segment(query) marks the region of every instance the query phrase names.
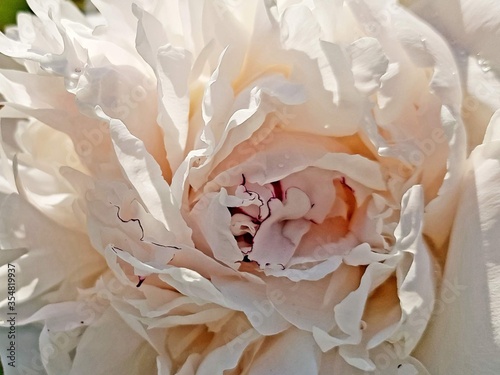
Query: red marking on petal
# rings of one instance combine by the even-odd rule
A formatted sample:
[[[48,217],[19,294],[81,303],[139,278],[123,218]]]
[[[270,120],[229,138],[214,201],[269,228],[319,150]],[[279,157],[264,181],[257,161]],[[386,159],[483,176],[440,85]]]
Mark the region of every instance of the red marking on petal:
[[[139,281],[137,285],[136,286],[136,287],[140,287],[145,280],[145,277],[138,276]]]
[[[342,177],[341,181],[342,185],[349,189],[353,194],[355,192],[353,188],[346,183],[346,181],[345,177]]]
[[[276,181],[271,183],[272,186],[274,191],[274,197],[275,197],[280,200],[283,201],[283,192],[282,188],[281,183],[280,181]]]

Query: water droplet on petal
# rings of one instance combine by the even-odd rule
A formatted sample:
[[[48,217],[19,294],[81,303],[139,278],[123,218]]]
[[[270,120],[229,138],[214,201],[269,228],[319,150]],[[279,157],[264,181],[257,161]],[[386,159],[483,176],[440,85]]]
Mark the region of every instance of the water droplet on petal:
[[[491,70],[491,66],[487,65],[488,66],[484,65],[486,66],[482,66],[481,69],[483,72],[489,72]]]
[[[278,166],[279,168],[283,168],[284,166],[284,164],[283,163],[279,163]]]
[[[330,127],[330,125],[328,124],[326,124],[322,127],[325,129],[329,129]]]
[[[477,54],[477,63],[483,72],[487,72],[491,70],[491,66],[489,61],[485,59],[479,54]]]

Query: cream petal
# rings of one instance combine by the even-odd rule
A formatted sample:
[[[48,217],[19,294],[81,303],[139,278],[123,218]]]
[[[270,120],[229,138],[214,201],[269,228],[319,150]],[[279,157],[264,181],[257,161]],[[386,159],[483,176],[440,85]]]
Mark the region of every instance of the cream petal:
[[[164,141],[170,166],[173,171],[177,170],[184,157],[189,127],[190,97],[188,82],[192,57],[189,52],[168,46],[158,51],[158,69],[157,74],[159,85],[159,106],[158,123],[162,127],[164,134]]]
[[[240,266],[237,262],[242,260],[243,256],[233,235],[230,230],[231,226],[231,214],[228,208],[223,201],[227,193],[224,189],[221,192],[216,194],[215,193],[205,196],[196,204],[191,212],[192,218],[197,225],[206,242],[210,246],[215,258],[232,268],[236,269]]]
[[[155,159],[162,169],[163,174],[168,178],[171,172],[165,162],[165,148],[162,140],[163,134],[156,122],[157,115],[156,82],[148,74],[129,66],[104,66],[106,67],[86,68],[78,84],[75,97],[81,111],[92,116],[96,106],[100,107],[104,112],[112,118],[121,120],[133,135],[141,140],[148,151]]]
[[[284,132],[273,135],[270,143],[264,148],[236,166],[228,169],[219,174],[212,183],[227,186],[240,184],[242,172],[244,173],[246,180],[263,186],[270,183],[281,180],[294,173],[302,171],[308,167],[314,167],[329,171],[336,171],[360,184],[372,189],[385,190],[386,186],[384,181],[380,164],[360,155],[353,155],[342,152],[330,152],[321,145],[311,144],[312,139],[302,140],[296,135],[288,135]],[[290,150],[300,148],[301,152],[290,152]],[[367,193],[360,189],[359,194]]]
[[[196,303],[203,304],[209,302],[218,304],[222,306],[227,306],[227,300],[221,292],[212,283],[197,272],[190,269],[167,265],[161,268],[158,268],[154,266],[140,261],[127,252],[117,250],[110,246],[105,249],[105,256],[109,266],[114,270],[117,275],[126,275],[117,261],[122,260],[134,268],[135,272],[145,275],[158,274],[159,279],[178,290],[181,294],[191,297]],[[129,282],[129,285],[135,286],[135,283]],[[221,272],[222,275],[228,275],[224,272]],[[203,259],[208,257],[202,255]]]
[[[40,352],[42,353],[41,358],[42,363],[47,375],[54,375],[64,373],[70,374],[72,363],[71,352],[77,347],[83,328],[70,330],[70,329],[60,332],[54,332],[44,327],[40,334],[39,341]]]
[[[374,203],[372,199],[367,199],[354,213],[351,218],[351,221],[349,227],[350,231],[358,238],[360,242],[365,242],[370,244],[374,249],[378,249],[383,252],[385,243],[381,231],[382,220],[380,218],[376,218],[373,211],[376,211]]]
[[[168,43],[168,39],[166,31],[164,27],[155,15],[145,10],[135,3],[132,3],[132,9],[133,13],[137,19],[137,34],[135,37],[136,49],[150,66],[155,69],[157,65],[157,56],[159,48],[167,44]],[[186,68],[190,67],[189,63]]]
[[[393,77],[387,77],[396,85],[388,84],[386,94],[388,99],[394,102],[393,108],[395,112],[388,115],[385,109],[376,114],[377,119],[383,123],[387,123],[399,116],[404,108],[410,107],[414,94],[423,92],[415,88],[427,81],[413,68],[416,66],[433,68],[431,82],[430,87],[447,107],[448,114],[456,123],[450,133],[445,131],[450,149],[447,164],[447,174],[435,200],[429,209],[433,214],[446,212],[445,217],[452,217],[457,191],[465,157],[465,133],[460,117],[461,89],[456,64],[451,51],[441,37],[423,22],[404,10],[397,5],[389,8],[390,2],[382,1],[376,4],[362,1],[350,1],[350,5],[362,25],[372,25],[374,30],[378,32],[376,36],[389,57],[398,60]],[[440,248],[447,237],[438,233],[448,233],[451,225],[451,220],[444,221],[434,220],[432,224],[440,224],[440,226],[428,225],[429,234]],[[377,19],[376,14],[390,12],[391,16],[391,22],[387,23]],[[406,91],[404,95],[393,95],[397,86],[406,87],[412,86],[414,91],[403,89],[396,92]],[[408,84],[414,80],[416,84]]]
[[[355,266],[367,264],[371,264],[373,262],[381,262],[393,256],[390,254],[383,254],[372,251],[371,246],[367,243],[363,243],[351,249],[348,254],[343,257],[344,262],[349,265]]]
[[[395,233],[397,240],[395,250],[406,254],[399,261],[397,256],[387,261],[386,264],[391,264],[392,260],[399,262],[396,269],[396,274],[398,282],[398,291],[402,312],[400,332],[396,333],[395,337],[404,341],[400,346],[405,356],[409,355],[419,341],[428,322],[434,306],[436,277],[435,273],[436,269],[429,251],[424,241],[422,230],[423,204],[423,192],[421,186],[415,185],[403,196],[401,218]]]
[[[96,32],[104,34],[106,32],[120,32],[120,39],[127,40],[133,42],[135,39],[135,35],[137,20],[133,13],[133,3],[140,3],[140,2],[129,0],[125,0],[116,6],[104,0],[92,0],[92,3],[102,15],[106,21],[106,25],[97,28]]]
[[[305,110],[309,118],[300,114],[298,115],[296,125],[291,127],[302,128],[307,122],[309,131],[338,136],[353,134],[357,129],[361,115],[363,102],[359,93],[354,86],[354,80],[346,56],[338,44],[322,41],[321,31],[315,18],[309,9],[302,4],[286,8],[280,20],[281,32],[283,39],[283,45],[286,49],[306,53],[310,60],[294,64],[303,66],[304,71],[297,69],[291,77],[292,81],[296,79],[305,84],[305,89],[309,99],[315,105],[305,105]],[[335,118],[336,122],[332,124],[328,117]],[[311,121],[311,117],[319,121]],[[314,111],[318,112],[316,114],[310,113]],[[318,64],[314,60],[318,59]],[[315,64],[310,64],[313,60]],[[322,82],[317,82],[318,78]]]
[[[416,358],[409,356],[401,359],[397,348],[390,343],[386,342],[375,349],[371,350],[370,353],[377,368],[372,374],[377,375],[430,375],[430,374],[422,363]]]
[[[351,58],[351,68],[353,72],[355,85],[357,89],[367,95],[371,94],[380,87],[380,78],[386,73],[388,66],[388,61],[379,42],[374,38],[364,37],[366,38],[361,38],[351,44],[347,49]]]
[[[488,143],[500,140],[500,109],[498,109],[494,114],[491,119],[488,127],[485,134],[484,138],[483,143],[487,144]]]
[[[261,347],[261,351],[249,368],[248,375],[262,375],[272,373],[280,373],[294,375],[314,374],[318,373],[320,365],[320,352],[309,333],[291,329],[279,336],[267,340],[265,344]]]
[[[359,245],[359,241],[352,233],[348,231],[348,223],[342,218],[335,217],[326,221],[320,225],[311,224],[311,229],[303,238],[294,256],[289,263],[289,267],[304,263],[319,262],[332,258],[341,257],[347,254],[354,248]]]
[[[288,267],[284,269],[278,269],[266,268],[263,272],[268,276],[285,277],[294,282],[309,281],[316,281],[321,279],[338,269],[342,262],[342,258],[333,256],[325,260],[313,265],[306,269],[294,268]],[[290,262],[286,265],[290,267]],[[301,264],[298,260],[297,264]],[[294,261],[293,257],[291,261]]]
[[[311,224],[308,220],[301,219],[311,208],[311,203],[306,194],[299,189],[295,188],[290,188],[285,192],[286,197],[283,203],[277,199],[273,199],[268,202],[270,214],[261,224],[253,240],[252,248],[248,255],[249,259],[258,263],[262,269],[268,266],[272,268],[284,268],[293,255],[303,235],[308,231]]]
[[[442,219],[455,217],[455,212],[462,175],[465,167],[466,151],[466,146],[465,131],[459,118],[443,106],[442,115],[443,127],[449,144],[449,148],[447,162],[447,172],[439,189],[436,198],[431,201],[425,208],[424,232],[433,240],[437,248],[442,247],[447,239],[452,225],[452,219]],[[444,254],[437,253],[436,256],[440,257]]]
[[[495,2],[484,0],[477,1],[465,0],[455,1],[447,0],[437,3],[425,0],[405,2],[411,10],[438,30],[448,39],[449,43],[458,50],[463,49],[470,55],[480,54],[485,59],[491,62],[491,64],[497,67],[500,62],[500,54],[496,47],[498,41],[496,32],[499,26],[498,16],[500,13],[500,6]]]
[[[110,120],[111,135],[113,140],[113,144],[123,171],[125,175],[138,192],[145,205],[155,218],[163,223],[167,228],[175,234],[179,242],[189,245],[192,244],[191,238],[191,231],[187,226],[182,218],[180,218],[178,205],[172,196],[169,185],[166,183],[161,174],[160,168],[152,157],[146,150],[142,141],[130,134],[123,123],[118,120]]]
[[[13,253],[12,251],[2,250],[2,277],[7,283],[7,260],[16,265],[17,271],[17,305],[20,309],[18,319],[23,319],[32,314],[43,305],[42,297],[52,300],[59,301],[76,297],[76,287],[86,287],[98,273],[104,269],[104,265],[100,256],[91,246],[87,237],[78,232],[69,230],[48,219],[17,195],[11,195],[3,204],[1,210],[10,214],[1,216],[0,232],[2,233],[1,240],[2,249],[17,248],[23,248],[25,251]],[[2,308],[2,315],[6,314],[7,302],[6,294],[1,304]],[[39,273],[39,269],[48,269],[52,272]],[[12,236],[17,232],[17,237]]]
[[[231,61],[227,71],[229,80],[235,80],[246,57],[247,43],[248,36],[243,28],[231,10],[230,4],[226,5],[222,2],[209,2],[204,4],[200,18],[196,21],[201,27],[200,32],[205,42],[213,40],[217,41],[217,48],[209,59],[210,72],[217,67],[217,60],[222,50],[226,50],[228,59]],[[230,46],[229,50],[226,46]]]
[[[432,66],[434,69],[431,85],[434,90],[442,98],[443,103],[454,106],[457,111],[461,96],[461,91],[456,73],[457,69],[451,52],[442,38],[423,22],[396,5],[390,8],[391,3],[387,1],[382,1],[375,4],[364,1],[350,1],[349,5],[362,25],[372,22],[376,27],[371,28],[377,32],[377,38],[390,57],[398,55],[398,60],[404,60],[404,50],[408,53],[409,58],[418,66]],[[391,12],[391,23],[381,22],[381,18],[375,16],[380,12]]]
[[[196,373],[196,368],[200,362],[201,362],[202,358],[201,354],[197,353],[192,353],[188,358],[183,364],[179,371],[175,374],[178,375],[195,375]],[[171,373],[170,371],[169,374]]]
[[[117,313],[110,308],[103,315],[100,319],[86,329],[82,336],[78,345],[71,370],[69,375],[73,375],[85,373],[100,374],[133,374],[156,373],[156,353],[146,342],[129,327]],[[92,361],[87,360],[92,357]]]
[[[366,372],[353,367],[346,362],[338,353],[338,348],[325,353],[321,357],[321,367],[318,375],[346,374],[353,375],[366,375]]]
[[[21,42],[7,37],[6,35],[0,32],[0,52],[5,55],[14,58],[28,59],[30,60],[40,62],[48,60],[39,54],[41,53],[33,52],[30,47],[30,44]]]
[[[499,239],[498,209],[500,205],[498,197],[500,145],[497,139],[491,141],[487,140],[472,153],[459,202],[455,223],[451,236],[449,250],[441,288],[437,297],[435,310],[431,323],[414,355],[422,361],[432,373],[441,373],[456,372],[464,374],[482,373],[487,374],[494,374],[500,371],[500,348],[498,342],[499,331],[498,320],[499,311],[498,292],[498,266],[499,260],[497,246]]]
[[[136,193],[123,183],[112,182],[108,183],[97,182],[94,187],[85,192],[86,200],[85,210],[87,229],[90,235],[93,246],[102,253],[107,245],[111,244],[118,249],[129,252],[142,261],[155,265],[163,265],[170,261],[180,247],[176,246],[178,243],[174,234],[166,229],[163,223],[157,220],[142,206]]]
[[[359,283],[359,279],[361,271],[358,268],[340,265],[336,270],[322,279],[313,281],[305,280],[298,282],[294,282],[284,277],[268,277],[265,279],[267,287],[267,293],[269,298],[279,313],[290,323],[303,330],[312,331],[316,328],[326,330],[330,330],[335,324],[335,317],[333,311],[334,307],[348,295]]]
[[[490,65],[482,66],[478,62],[485,60],[480,56],[465,56],[459,61],[465,88],[464,97],[462,104],[463,118],[467,133],[467,153],[469,154],[476,146],[481,144],[492,114],[500,107],[500,80],[495,72]],[[496,64],[500,65],[500,61]],[[489,62],[484,63],[489,65]]]
[[[33,108],[56,108],[63,103],[67,103],[70,108],[75,108],[73,103],[71,106],[71,97],[64,88],[64,82],[61,77],[47,76],[43,76],[20,71],[2,69],[0,72],[0,86],[2,90],[2,94],[9,102],[18,104]],[[44,93],[51,88],[50,95],[44,95]]]
[[[242,333],[231,341],[226,343],[227,344],[214,350],[206,356],[204,357],[197,370],[195,375],[212,375],[216,373],[222,373],[226,370],[232,369],[236,367],[243,353],[251,343],[261,337],[254,329],[251,329]]]
[[[13,166],[16,184],[17,189],[22,197],[45,215],[59,224],[68,228],[68,229],[81,231],[80,224],[76,219],[72,207],[75,197],[73,193],[54,170],[53,166],[49,164],[50,160],[44,163],[37,163],[29,156],[25,154],[19,154],[19,159],[16,154],[13,159]],[[58,164],[54,160],[53,164]]]
[[[492,114],[500,107],[500,101],[498,93],[500,92],[500,80],[496,72],[498,68],[493,70],[492,66],[498,66],[500,63],[499,59],[495,65],[479,55],[475,56],[472,53],[469,57],[465,51],[459,50],[457,53],[463,58],[458,60],[461,65],[462,71],[462,78],[465,87],[464,98],[462,104],[462,112],[467,134],[467,149],[468,155],[478,144],[479,146],[482,142]],[[460,55],[461,51],[464,55]]]
[[[339,328],[357,343],[361,340],[362,333],[360,328],[360,324],[362,316],[369,293],[374,290],[376,286],[386,280],[393,271],[393,267],[380,263],[372,263],[367,267],[359,285],[359,288],[352,292],[334,308],[336,322]]]
[[[45,322],[45,328],[55,332],[63,332],[90,325],[94,322],[97,316],[97,312],[95,311],[90,312],[87,302],[82,301],[70,301],[46,305],[28,318],[20,321],[20,324],[29,324],[35,322]]]
[[[387,341],[391,341],[391,336],[393,336],[399,328],[402,313],[398,296],[397,283],[396,278],[392,277],[373,291],[368,300],[364,311],[362,320],[363,332],[363,346],[368,349],[372,349]]]
[[[185,326],[194,326],[213,323],[225,318],[225,317],[233,313],[229,310],[224,308],[205,308],[204,310],[184,315],[177,315],[171,314],[165,317],[152,319],[151,322],[145,321],[149,329],[160,328],[165,328]]]
[[[230,155],[238,145],[250,139],[258,130],[270,132],[267,128],[273,129],[281,120],[286,122],[286,109],[304,102],[305,98],[300,85],[290,83],[280,75],[273,75],[255,82],[235,99],[230,85],[226,82],[227,78],[212,78],[210,89],[217,90],[217,95],[212,99],[210,92],[207,88],[204,98],[204,120],[206,124],[201,138],[207,143],[204,155],[208,157],[200,167],[194,168],[190,171],[190,183],[197,189],[206,182],[207,176],[217,165]],[[245,151],[236,150],[233,154],[237,159],[244,158],[254,151],[250,149]],[[275,115],[271,122],[266,122],[266,116]],[[218,69],[224,69],[224,56]],[[210,108],[214,107],[218,110],[212,114]],[[213,99],[217,103],[210,103]]]
[[[7,71],[0,74],[0,88],[6,92],[6,97],[10,100],[8,107],[33,117],[53,128],[69,135],[73,142],[76,153],[68,153],[64,161],[68,165],[74,167],[81,165],[80,160],[99,176],[104,171],[107,176],[111,176],[109,169],[109,158],[110,142],[107,135],[109,131],[106,126],[102,127],[102,121],[87,117],[80,113],[73,96],[67,92],[64,86],[64,80],[60,77],[44,76],[22,72]],[[38,94],[43,92],[51,94],[47,95]]]
[[[273,302],[269,299],[265,284],[260,280],[257,282],[249,282],[240,278],[232,277],[221,277],[215,274],[211,279],[214,284],[222,293],[229,306],[236,310],[243,311],[255,330],[263,335],[275,335],[287,329],[290,325],[278,312]]]
[[[333,182],[336,173],[329,173],[318,168],[308,168],[300,172],[292,174],[280,181],[281,190],[286,191],[292,187],[298,188],[306,194],[310,201],[311,206],[304,218],[315,223],[322,223],[330,212],[335,198],[335,190]]]
[[[330,153],[314,162],[313,166],[324,169],[337,171],[369,188],[380,190],[385,190],[386,186],[383,178],[380,164],[366,158],[360,155],[352,155],[340,153]]]
[[[157,358],[156,364],[158,371],[157,375],[167,375],[171,374],[171,366],[169,362],[165,357],[159,356]],[[179,372],[178,371],[177,375],[183,375]],[[188,375],[189,374],[184,374],[184,375]]]

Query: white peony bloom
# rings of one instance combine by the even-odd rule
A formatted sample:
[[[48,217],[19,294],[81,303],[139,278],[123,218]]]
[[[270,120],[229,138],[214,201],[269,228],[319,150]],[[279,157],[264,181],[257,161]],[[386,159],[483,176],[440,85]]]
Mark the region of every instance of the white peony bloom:
[[[0,35],[0,52],[11,58],[0,72],[1,118],[0,233],[2,286],[15,281],[16,343],[15,368],[9,364],[9,289],[0,290],[1,354],[6,374],[205,374],[324,374],[447,374],[450,367],[462,372],[466,356],[451,364],[440,357],[441,347],[450,359],[463,353],[460,342],[478,343],[487,331],[460,330],[461,314],[442,304],[446,288],[455,287],[461,308],[474,320],[472,307],[490,297],[490,317],[498,313],[493,289],[488,296],[463,287],[486,266],[488,286],[495,288],[494,234],[497,217],[494,190],[497,167],[495,118],[487,133],[487,140],[466,162],[467,136],[479,120],[469,116],[463,126],[462,86],[468,76],[439,23],[434,28],[417,16],[417,2],[372,1],[162,0],[92,0],[102,17],[85,18],[70,2],[29,0],[35,15],[19,14],[18,25]],[[470,211],[482,218],[471,238],[483,238],[485,259],[475,256],[475,242],[465,235],[470,226],[454,217],[457,205],[460,218]],[[470,274],[460,259],[464,253],[476,267]],[[455,340],[446,346],[439,340],[451,331]],[[475,175],[476,189],[460,189]],[[491,373],[500,368],[489,355]]]

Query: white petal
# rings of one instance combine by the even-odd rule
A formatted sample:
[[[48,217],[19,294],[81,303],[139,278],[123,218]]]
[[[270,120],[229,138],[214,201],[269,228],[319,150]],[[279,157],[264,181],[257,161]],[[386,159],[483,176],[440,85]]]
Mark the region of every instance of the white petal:
[[[499,288],[500,284],[499,269],[500,259],[498,249],[500,229],[500,203],[498,189],[500,182],[500,143],[495,140],[478,147],[471,155],[470,166],[464,182],[450,243],[442,286],[438,297],[432,322],[416,352],[416,356],[428,367],[431,373],[494,374],[500,372],[500,328],[499,323],[500,309]]]
[[[358,286],[361,272],[358,268],[341,265],[335,271],[323,278],[316,281],[302,280],[298,282],[294,282],[285,277],[270,277],[266,278],[267,290],[268,297],[271,301],[279,313],[290,323],[303,330],[312,331],[316,327],[328,331],[335,325],[335,315],[333,311],[336,305],[342,301],[351,291]]]
[[[191,231],[180,216],[178,205],[172,196],[169,186],[162,176],[159,166],[152,157],[146,150],[142,141],[136,138],[129,132],[121,121],[117,120],[110,120],[111,135],[113,139],[113,144],[123,171],[129,180],[136,189],[148,209],[156,219],[162,222],[171,231],[175,234],[179,241],[188,245],[192,243],[190,237]]]
[[[387,70],[388,65],[388,61],[377,39],[373,38],[361,38],[353,43],[348,47],[348,51],[352,60],[352,68],[355,84],[358,90],[369,95],[375,91],[380,86],[380,79]]]
[[[41,307],[44,302],[39,298],[43,296],[57,300],[76,298],[76,287],[86,287],[87,280],[104,269],[101,256],[92,248],[87,237],[80,233],[63,228],[41,214],[17,195],[11,195],[2,206],[2,213],[0,222],[1,246],[0,259],[2,264],[1,275],[2,280],[7,286],[7,260],[16,265],[17,273],[17,304],[20,309],[18,319],[23,319],[32,314]],[[6,313],[7,303],[6,288],[2,293],[2,316]],[[23,248],[24,251],[8,251],[9,248]],[[51,272],[38,272],[42,269]],[[12,234],[17,233],[17,238]]]
[[[197,370],[196,375],[212,375],[218,373],[222,373],[226,370],[232,369],[236,367],[243,353],[252,342],[261,337],[255,330],[252,329],[242,333],[231,341],[209,353],[201,362]]]
[[[399,225],[396,229],[395,234],[397,241],[395,249],[405,253],[405,257],[399,261],[396,271],[398,282],[398,294],[402,308],[401,330],[394,336],[404,341],[401,348],[405,356],[409,355],[419,340],[430,317],[434,305],[435,293],[435,266],[425,243],[422,231],[423,201],[423,192],[421,186],[415,185],[404,195],[402,203],[402,211]],[[406,262],[413,260],[410,265]],[[391,263],[391,259],[385,263]]]
[[[268,296],[266,286],[262,281],[253,283],[243,279],[234,277],[220,277],[216,275],[212,279],[213,283],[222,293],[229,306],[235,310],[243,311],[256,331],[263,335],[274,335],[283,331],[291,325],[280,315]]]
[[[500,140],[500,107],[494,114],[491,119],[488,127],[484,137],[484,144]]]
[[[137,375],[147,373],[152,374],[156,372],[156,354],[152,348],[124,322],[120,316],[110,308],[105,313],[97,322],[87,328],[82,336],[77,348],[71,371],[69,375],[76,375],[86,373],[100,375],[124,374],[124,373]],[[91,362],[88,358],[92,358]]]
[[[320,366],[319,350],[315,344],[310,333],[297,330],[288,330],[287,332],[274,338],[270,338],[261,348],[261,351],[252,364],[248,373],[250,375],[282,374],[293,375],[317,374]]]
[[[158,121],[164,132],[164,140],[171,169],[175,171],[183,160],[185,151],[189,127],[189,122],[190,100],[188,86],[188,82],[192,57],[187,51],[167,47],[158,51],[158,77],[160,96]]]

